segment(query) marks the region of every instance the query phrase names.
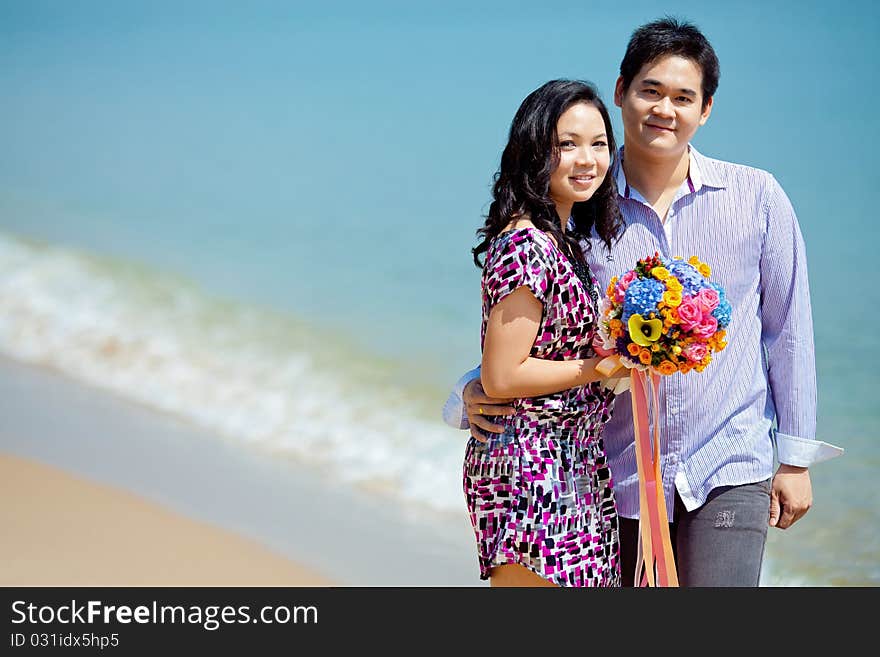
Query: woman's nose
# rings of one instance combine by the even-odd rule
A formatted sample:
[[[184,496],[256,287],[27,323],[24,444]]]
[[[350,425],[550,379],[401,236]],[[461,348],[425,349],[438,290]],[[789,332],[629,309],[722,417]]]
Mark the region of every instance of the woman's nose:
[[[583,148],[579,149],[578,156],[578,163],[586,165],[592,164],[595,160],[595,154],[590,146],[588,146]]]

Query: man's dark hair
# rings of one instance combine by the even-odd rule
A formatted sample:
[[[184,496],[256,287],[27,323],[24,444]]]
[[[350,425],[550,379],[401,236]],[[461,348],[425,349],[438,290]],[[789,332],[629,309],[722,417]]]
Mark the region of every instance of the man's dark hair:
[[[662,57],[676,55],[691,60],[697,64],[702,72],[702,103],[704,108],[717,89],[720,76],[720,67],[715,51],[703,33],[693,24],[670,17],[666,17],[639,27],[632,34],[620,67],[620,75],[623,81],[623,90],[626,91],[642,67]]]

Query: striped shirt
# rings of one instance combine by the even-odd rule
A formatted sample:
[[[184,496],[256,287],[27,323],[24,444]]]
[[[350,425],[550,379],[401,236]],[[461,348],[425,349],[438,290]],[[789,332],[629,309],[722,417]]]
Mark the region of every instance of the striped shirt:
[[[816,380],[812,322],[804,243],[792,205],[773,175],[757,169],[707,158],[691,147],[689,176],[675,195],[664,224],[640,193],[628,185],[621,165],[614,170],[625,230],[609,252],[595,233],[590,237],[591,248],[585,253],[595,276],[604,290],[611,278],[633,268],[639,259],[658,252],[665,257],[696,255],[712,267],[711,281],[722,284],[733,311],[727,335],[728,345],[704,372],[660,378],[661,472],[670,522],[676,490],[689,511],[702,505],[713,488],[759,482],[772,476],[774,441],[779,462],[803,467],[841,454],[841,449],[815,439],[816,411]],[[623,517],[638,518],[638,483],[629,392],[617,399],[613,416],[603,431],[619,512]],[[467,428],[461,396],[464,385],[479,374],[478,368],[463,376],[444,407],[444,420],[453,426]]]

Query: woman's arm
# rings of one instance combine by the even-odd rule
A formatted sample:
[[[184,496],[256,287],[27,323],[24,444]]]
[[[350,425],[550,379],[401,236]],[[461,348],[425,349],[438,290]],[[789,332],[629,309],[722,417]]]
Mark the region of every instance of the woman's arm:
[[[488,396],[502,398],[517,398],[541,396],[602,380],[602,375],[595,371],[595,366],[602,358],[555,361],[529,357],[542,319],[543,306],[528,287],[523,286],[506,296],[492,308],[488,319],[483,350],[481,378],[483,387]]]

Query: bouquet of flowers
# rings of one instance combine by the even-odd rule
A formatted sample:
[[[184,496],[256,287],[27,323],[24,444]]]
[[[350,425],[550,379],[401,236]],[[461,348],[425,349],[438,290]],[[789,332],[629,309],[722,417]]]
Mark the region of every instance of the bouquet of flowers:
[[[731,307],[721,286],[708,280],[711,273],[710,267],[695,256],[686,261],[680,258],[665,259],[656,254],[638,261],[635,268],[611,280],[600,306],[599,333],[602,341],[597,350],[600,355],[615,355],[614,360],[603,368],[610,373],[622,366],[663,375],[671,375],[677,372],[686,374],[692,370],[701,371],[711,362],[712,354],[726,347],[725,332],[731,320]]]
[[[635,447],[639,484],[641,548],[636,577],[642,585],[679,586],[670,536],[660,467],[659,376],[705,369],[711,361],[712,354],[726,347],[725,331],[731,321],[731,307],[721,286],[708,280],[711,273],[710,267],[695,256],[686,261],[680,258],[665,259],[656,254],[638,261],[635,268],[611,280],[600,306],[599,334],[602,343],[593,342],[596,352],[606,358],[595,368],[608,378],[622,366],[629,368]],[[622,391],[625,378],[621,380],[614,393]]]

